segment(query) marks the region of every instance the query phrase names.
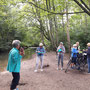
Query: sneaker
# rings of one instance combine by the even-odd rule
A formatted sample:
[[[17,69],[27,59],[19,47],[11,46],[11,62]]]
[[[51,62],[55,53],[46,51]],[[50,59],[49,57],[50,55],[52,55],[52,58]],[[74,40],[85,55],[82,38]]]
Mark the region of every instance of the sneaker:
[[[87,73],[90,74],[90,72]]]
[[[34,70],[34,72],[37,72],[37,70]]]
[[[17,87],[16,90],[19,90]]]
[[[74,65],[72,68],[71,66],[71,69],[75,69]]]
[[[78,67],[77,70],[80,70],[80,67]]]
[[[41,73],[43,70],[44,69],[41,69]]]
[[[63,68],[60,69],[63,70]]]
[[[59,68],[56,69],[59,70]]]

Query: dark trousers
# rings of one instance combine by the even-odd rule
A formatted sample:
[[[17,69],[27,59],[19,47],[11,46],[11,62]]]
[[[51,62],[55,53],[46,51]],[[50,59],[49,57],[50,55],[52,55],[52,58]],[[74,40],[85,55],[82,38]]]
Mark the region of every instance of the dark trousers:
[[[72,57],[72,64],[73,62],[76,66],[76,63],[77,57]]]
[[[10,89],[12,90],[16,88],[16,87],[19,83],[20,77],[20,73],[12,72],[13,79],[11,85]]]
[[[90,73],[90,58],[87,58],[88,68],[88,73]]]

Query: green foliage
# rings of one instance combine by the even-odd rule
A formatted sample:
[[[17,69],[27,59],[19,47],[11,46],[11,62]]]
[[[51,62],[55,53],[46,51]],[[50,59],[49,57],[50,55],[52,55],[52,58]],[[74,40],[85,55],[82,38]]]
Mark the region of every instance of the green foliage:
[[[87,27],[85,24],[85,21],[83,21],[84,23],[81,24],[83,25],[77,25],[76,28],[72,29],[70,33],[71,39],[71,44],[74,45],[72,44],[77,42],[75,41],[79,41],[80,43],[81,49],[87,48],[87,43],[90,42],[90,23],[89,21]]]
[[[66,15],[62,15],[58,13],[66,13],[66,1],[64,0],[1,0],[0,3],[0,51],[5,51],[10,49],[11,48],[11,44],[14,39],[18,39],[22,41],[21,47],[22,46],[26,47],[33,46],[37,47],[41,41],[42,42],[43,42],[47,49],[48,48],[50,50],[55,50],[61,40],[63,42],[67,50],[68,48],[66,32],[66,23],[67,23],[66,19]],[[73,14],[69,15],[69,30],[70,34],[71,44],[72,45],[77,41],[79,41],[81,46],[81,48],[86,48],[86,45],[89,41],[90,43],[90,17],[87,15],[82,13],[80,14]],[[71,0],[68,0],[68,12],[77,12],[81,11],[81,9],[76,3]],[[89,7],[89,3],[88,0],[85,2]],[[63,21],[62,19],[63,16]],[[84,1],[86,0],[82,0]],[[80,3],[80,0],[79,1]]]

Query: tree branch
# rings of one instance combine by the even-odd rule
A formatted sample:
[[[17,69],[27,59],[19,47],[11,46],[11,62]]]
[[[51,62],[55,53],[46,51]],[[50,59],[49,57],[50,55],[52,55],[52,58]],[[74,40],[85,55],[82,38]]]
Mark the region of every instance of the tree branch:
[[[85,10],[83,11],[88,14],[90,17],[90,12],[88,11],[87,10],[87,9],[82,6],[77,0],[73,0],[83,9],[81,10]]]
[[[82,3],[87,9],[88,10],[90,11],[90,8],[85,4],[83,0],[80,0]]]
[[[28,2],[28,3],[33,5],[38,8],[44,11],[46,11],[52,14],[57,14],[61,15],[68,14],[73,14],[84,13],[84,11],[78,12],[74,12],[68,13],[64,12],[66,13],[58,13],[52,12],[48,10],[42,8],[31,2]]]

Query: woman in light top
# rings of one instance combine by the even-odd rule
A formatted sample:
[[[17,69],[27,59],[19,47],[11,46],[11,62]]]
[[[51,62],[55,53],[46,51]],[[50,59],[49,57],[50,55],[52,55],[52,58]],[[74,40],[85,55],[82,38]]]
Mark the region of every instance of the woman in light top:
[[[45,50],[42,43],[40,43],[38,48],[36,49],[37,57],[36,62],[36,66],[34,72],[37,72],[39,63],[40,60],[41,64],[41,71],[43,71],[43,59],[45,51]]]
[[[65,46],[64,48],[63,42],[60,42],[60,43],[57,49],[58,57],[58,65],[57,70],[59,70],[60,60],[61,58],[61,70],[63,70],[63,59],[65,51]]]

